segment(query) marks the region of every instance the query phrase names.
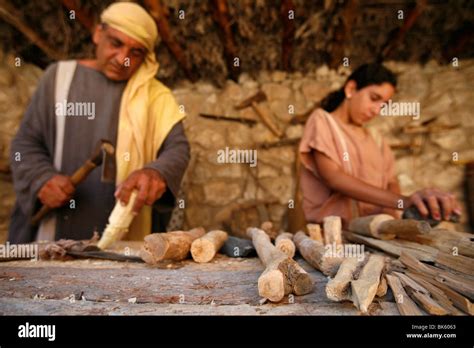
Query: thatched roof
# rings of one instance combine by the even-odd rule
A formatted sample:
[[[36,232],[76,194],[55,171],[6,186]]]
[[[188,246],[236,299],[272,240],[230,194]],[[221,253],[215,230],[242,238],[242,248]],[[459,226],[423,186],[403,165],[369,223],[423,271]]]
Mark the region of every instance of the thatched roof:
[[[467,0],[421,0],[417,1],[377,0],[320,1],[308,0],[241,0],[237,1],[215,0],[139,0],[156,18],[163,38],[157,47],[157,55],[162,67],[158,76],[168,84],[183,78],[208,79],[219,84],[228,78],[236,79],[241,72],[254,73],[262,69],[272,70],[276,69],[308,72],[325,63],[333,67],[340,65],[344,57],[349,57],[351,66],[377,59],[425,62],[430,59],[448,63],[453,57],[465,58],[474,56],[473,34],[474,12],[474,2]],[[83,57],[94,53],[89,33],[99,14],[111,1],[87,0],[46,0],[40,1],[0,0],[0,42],[4,42],[4,49],[14,52],[26,60],[43,67],[58,57]],[[75,10],[75,21],[69,18],[70,10]],[[239,66],[232,65],[238,57]]]

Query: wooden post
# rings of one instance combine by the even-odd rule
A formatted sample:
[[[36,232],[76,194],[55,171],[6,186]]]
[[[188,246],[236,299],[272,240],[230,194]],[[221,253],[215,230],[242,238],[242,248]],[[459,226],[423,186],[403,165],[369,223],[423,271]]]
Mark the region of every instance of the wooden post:
[[[280,233],[277,237],[275,241],[275,246],[280,250],[284,252],[289,258],[293,258],[294,257],[296,248],[294,242],[292,241],[293,237],[293,234],[286,232],[282,233]]]
[[[309,263],[314,267],[322,272],[323,274],[332,276],[336,273],[344,258],[337,257],[337,255],[332,255],[331,253],[327,253],[325,246],[320,242],[311,239],[303,232],[301,231],[296,233],[293,239],[298,250],[305,260]]]
[[[65,54],[54,49],[48,42],[44,40],[38,35],[38,31],[32,28],[25,22],[21,12],[6,0],[0,0],[0,17],[5,21],[11,25],[20,32],[35,45],[39,48],[50,58],[54,60],[60,60],[65,58]]]
[[[341,245],[342,243],[341,230],[342,232],[342,224],[340,216],[328,216],[323,219],[324,239],[326,245],[330,244]]]
[[[214,230],[209,232],[205,235],[193,241],[191,247],[191,254],[194,260],[199,263],[205,263],[211,261],[215,255],[220,249],[228,238],[228,234],[226,232],[219,230]]]
[[[266,267],[265,271],[261,275],[258,280],[258,287],[259,295],[273,302],[277,302],[282,300],[284,296],[292,292],[298,295],[303,295],[312,291],[313,285],[310,277],[295,261],[291,259],[285,254],[279,250],[271,243],[270,238],[265,232],[257,228],[249,228],[247,231],[248,236],[252,238],[252,241],[257,251],[259,258]]]
[[[235,42],[231,26],[232,25],[232,21],[230,17],[228,3],[227,5],[227,0],[213,0],[213,19],[218,25],[221,30],[220,35],[224,48],[224,54],[229,75],[232,80],[237,81],[240,71],[240,62],[237,66],[234,61],[238,57],[237,46]]]
[[[205,232],[204,228],[200,227],[187,231],[176,231],[164,233],[154,233],[147,236],[144,238],[145,243],[143,247],[140,251],[140,257],[147,263],[153,265],[163,260],[170,260],[179,261],[185,259],[188,255],[193,241],[198,238],[204,236]]]
[[[80,7],[77,1],[78,0],[61,0],[62,4],[70,11],[74,11],[75,15],[75,17],[91,34],[94,30],[94,19],[90,12],[89,11],[85,11],[84,8]]]
[[[178,62],[179,66],[183,69],[187,77],[193,82],[197,81],[197,77],[193,73],[182,48],[172,35],[167,17],[167,8],[162,4],[160,0],[144,0],[144,4],[157,24],[158,31],[163,41],[172,54]]]
[[[293,50],[293,41],[295,33],[295,23],[294,25],[295,18],[290,18],[290,11],[293,11],[293,14],[295,14],[295,7],[292,0],[282,0],[280,7],[280,16],[283,23],[282,40],[282,66],[283,70],[289,71],[291,68],[291,63],[290,63]]]
[[[311,239],[318,241],[322,243],[323,243],[323,236],[321,230],[321,228],[319,224],[308,224],[306,225],[307,227],[308,233]]]

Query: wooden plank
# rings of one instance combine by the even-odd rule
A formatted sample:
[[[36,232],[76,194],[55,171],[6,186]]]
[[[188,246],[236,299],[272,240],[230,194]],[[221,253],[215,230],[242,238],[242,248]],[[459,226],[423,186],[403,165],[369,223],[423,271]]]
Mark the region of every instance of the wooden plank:
[[[145,264],[125,264],[120,262],[88,260],[60,261],[17,261],[0,264],[0,281],[2,290],[0,296],[0,315],[132,315],[136,314],[157,315],[307,315],[360,315],[352,303],[338,303],[328,300],[325,294],[326,277],[300,258],[296,259],[310,275],[314,284],[314,291],[306,295],[285,299],[277,306],[271,303],[261,305],[257,289],[257,280],[263,269],[261,261],[257,258],[231,258],[218,254],[211,263],[199,264],[191,260],[176,262],[168,262],[152,267]],[[385,301],[381,301],[370,307],[370,315],[399,315],[395,303]],[[139,248],[128,248],[127,244],[116,251],[138,253]],[[68,299],[71,294],[76,294],[76,303],[70,303]],[[78,296],[82,293],[86,300],[81,302]],[[129,303],[128,299],[136,297],[136,303]]]
[[[411,315],[415,316],[424,315],[414,302],[410,298],[406,293],[399,279],[395,276],[388,274],[387,273],[386,278],[388,283],[394,295],[397,306],[401,315]]]
[[[447,253],[443,252],[439,252],[435,260],[436,265],[445,266],[449,268],[469,275],[474,277],[474,259],[460,255],[454,255]]]
[[[474,292],[474,281],[466,276],[462,277],[444,270],[422,263],[414,258],[413,256],[403,252],[400,257],[400,261],[409,269],[415,272],[425,274],[435,278],[437,280],[441,281],[452,289],[472,299]]]
[[[385,266],[385,259],[383,256],[372,254],[362,270],[357,280],[351,282],[352,299],[357,308],[363,312],[367,312],[369,306],[372,302],[377,292],[381,274]]]
[[[397,272],[393,272],[400,280],[406,291],[416,303],[422,307],[426,312],[432,315],[446,315],[450,313],[431,298],[429,291],[415,281],[404,274]]]
[[[465,297],[453,290],[448,286],[436,279],[431,276],[418,272],[414,270],[414,271],[410,272],[435,286],[442,290],[445,294],[452,302],[456,307],[469,314],[474,316],[474,307],[472,303]]]
[[[343,235],[350,241],[357,243],[361,243],[366,245],[383,251],[391,255],[396,256],[400,256],[402,252],[408,253],[417,259],[430,262],[434,262],[435,257],[432,253],[410,247],[404,246],[403,247],[396,243],[392,243],[392,241],[388,241],[380,240],[368,237],[345,231],[344,231]]]
[[[447,253],[452,253],[454,252],[464,256],[474,258],[474,244],[471,234],[453,231],[434,229],[429,233],[422,235],[417,235],[405,236],[404,239],[412,241],[421,244],[430,246]]]
[[[405,274],[429,291],[432,297],[449,313],[453,315],[464,315],[464,313],[457,309],[453,304],[445,293],[441,289],[430,283],[425,280],[417,274],[409,271]]]

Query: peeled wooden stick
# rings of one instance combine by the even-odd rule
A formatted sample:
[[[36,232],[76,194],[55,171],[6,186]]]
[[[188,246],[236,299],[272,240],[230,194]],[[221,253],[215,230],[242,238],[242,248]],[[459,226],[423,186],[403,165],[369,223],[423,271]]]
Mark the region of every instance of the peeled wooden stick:
[[[357,308],[363,312],[367,312],[369,306],[372,302],[377,292],[380,281],[380,277],[385,265],[385,259],[383,256],[372,254],[366,264],[363,268],[357,280],[351,282],[352,299]]]
[[[299,265],[271,243],[270,238],[263,230],[256,228],[249,228],[247,231],[248,236],[252,238],[252,241],[257,251],[259,258],[266,267],[265,271],[261,274],[258,280],[258,287],[259,295],[268,299],[273,302],[277,302],[282,300],[284,296],[292,292],[298,295],[309,293],[312,289],[313,285],[310,277]]]
[[[214,230],[209,232],[203,236],[193,241],[191,247],[191,254],[195,262],[204,263],[211,261],[215,255],[220,249],[228,238],[228,234],[226,232],[219,230]]]
[[[154,233],[147,236],[144,238],[145,243],[140,252],[140,257],[147,263],[152,265],[164,260],[172,260],[179,261],[185,259],[188,255],[193,241],[198,238],[204,236],[205,232],[204,228],[199,227],[188,231],[176,231],[164,233]]]
[[[293,258],[295,254],[295,249],[296,249],[295,245],[292,240],[293,238],[293,234],[291,233],[285,232],[278,235],[275,241],[275,244],[276,248],[284,252],[289,258]]]
[[[308,233],[311,239],[318,241],[322,243],[323,243],[323,237],[321,232],[321,228],[319,224],[308,224],[306,225],[308,232]]]
[[[304,232],[300,231],[294,235],[293,240],[298,250],[305,260],[309,263],[314,267],[322,272],[323,274],[332,276],[336,273],[339,267],[343,261],[343,258],[337,256],[327,252],[325,246],[320,242],[310,239]]]
[[[128,231],[130,225],[134,217],[132,210],[136,199],[137,193],[135,189],[131,194],[128,204],[125,207],[121,202],[117,201],[108,219],[108,223],[100,240],[98,243],[98,247],[101,249],[105,249],[115,242],[121,239]]]
[[[342,224],[340,216],[328,216],[323,219],[324,240],[326,245],[331,244],[341,245],[342,243],[341,230],[342,232]]]
[[[345,258],[341,264],[337,272],[336,276],[327,283],[326,288],[326,295],[330,300],[338,302],[346,300],[350,300],[350,283],[353,279],[353,275],[357,268],[361,265],[362,261],[356,258],[350,257],[352,258]]]

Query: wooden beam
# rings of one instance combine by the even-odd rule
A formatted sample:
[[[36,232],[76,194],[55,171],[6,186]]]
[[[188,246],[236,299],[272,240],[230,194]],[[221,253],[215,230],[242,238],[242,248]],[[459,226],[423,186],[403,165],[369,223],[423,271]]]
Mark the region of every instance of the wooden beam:
[[[332,44],[330,55],[329,68],[337,68],[341,63],[341,61],[344,55],[344,45],[350,40],[352,32],[352,27],[358,11],[359,5],[359,0],[348,0],[344,2],[343,7],[341,11],[341,17],[338,24],[335,29]]]
[[[164,43],[175,58],[178,62],[179,65],[183,70],[188,78],[193,82],[197,81],[197,77],[192,71],[191,67],[185,55],[183,50],[177,41],[173,38],[167,18],[169,14],[167,8],[162,4],[160,0],[144,0],[145,6],[155,21],[157,25],[158,31]]]
[[[414,9],[408,14],[401,27],[394,34],[390,35],[383,47],[380,56],[380,60],[388,59],[395,50],[403,41],[408,31],[412,28],[416,21],[426,8],[427,4],[427,0],[418,0],[416,5]]]
[[[18,10],[6,0],[0,0],[0,18],[1,18],[11,25],[29,39],[32,43],[38,47],[51,59],[56,60],[60,60],[65,58],[65,54],[56,50],[46,41],[41,38],[35,30],[25,23],[22,13]]]
[[[95,25],[94,19],[93,18],[90,12],[81,7],[80,6],[77,2],[77,0],[61,0],[62,3],[64,7],[65,7],[70,11],[74,11],[75,15],[75,18],[91,33],[93,32]]]
[[[239,58],[237,48],[231,26],[232,25],[229,13],[229,8],[226,0],[213,0],[213,19],[219,25],[221,35],[220,35],[224,48],[224,54],[229,75],[232,80],[237,81],[238,77],[240,73],[240,60],[238,67],[234,63],[235,58]]]
[[[452,34],[450,39],[444,49],[442,55],[446,62],[451,62],[453,58],[457,56],[465,50],[466,46],[473,43],[474,37],[474,25],[468,22],[463,24],[459,30]]]
[[[295,27],[294,23],[295,7],[292,0],[281,0],[280,13],[281,19],[283,23],[282,40],[282,51],[281,56],[282,62],[282,69],[287,71],[291,71],[291,58],[293,50],[293,42],[295,34]],[[290,18],[291,10],[293,18]]]

